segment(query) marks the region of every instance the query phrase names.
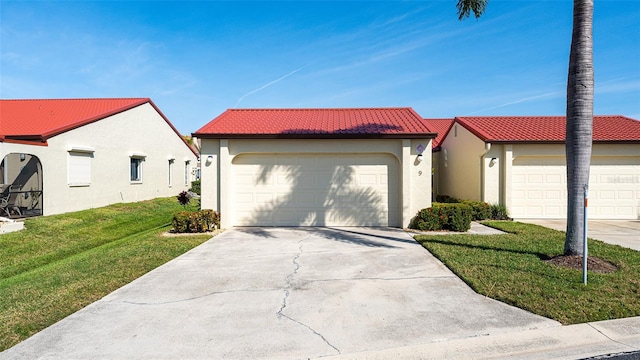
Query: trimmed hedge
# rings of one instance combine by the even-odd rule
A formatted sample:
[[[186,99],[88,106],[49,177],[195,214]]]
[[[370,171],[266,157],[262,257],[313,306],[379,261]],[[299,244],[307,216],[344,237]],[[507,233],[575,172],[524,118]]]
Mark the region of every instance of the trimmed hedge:
[[[199,195],[201,195],[201,180],[196,180],[191,182],[191,187],[189,190]]]
[[[207,209],[206,210],[192,211],[182,211],[174,214],[172,222],[174,232],[179,233],[197,233],[206,232],[219,227],[220,225],[220,213]]]
[[[477,221],[490,219],[495,220],[512,220],[508,215],[507,208],[503,205],[493,204],[489,204],[485,202],[466,200],[462,200],[446,195],[437,195],[435,203],[462,203],[471,206],[473,211],[472,218],[473,221]]]
[[[472,220],[474,221],[490,219],[492,216],[492,210],[491,205],[485,202],[465,200],[460,203],[469,205],[472,209]]]
[[[433,203],[431,208],[424,209],[420,210],[416,216],[412,220],[409,226],[411,228],[426,231],[446,230],[460,232],[465,232],[469,230],[471,225],[473,210],[470,205],[461,203]]]

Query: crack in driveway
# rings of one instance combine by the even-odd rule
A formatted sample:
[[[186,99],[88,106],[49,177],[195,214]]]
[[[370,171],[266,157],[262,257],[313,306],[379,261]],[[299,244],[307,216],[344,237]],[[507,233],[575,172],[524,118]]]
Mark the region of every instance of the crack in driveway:
[[[186,302],[200,299],[215,295],[233,293],[249,293],[268,292],[279,291],[279,288],[274,288],[272,289],[242,289],[234,290],[216,291],[201,295],[188,298],[179,299],[160,302],[142,302],[128,301],[124,300],[120,302],[125,304],[147,306],[168,304]],[[117,302],[115,301],[108,301],[111,302]]]
[[[280,307],[276,314],[279,317],[283,317],[295,323],[304,327],[322,339],[324,343],[335,350],[339,354],[341,353],[339,349],[329,342],[324,336],[308,325],[289,316],[283,313],[288,304],[288,300],[291,294],[292,283],[293,277],[297,274],[301,267],[300,263],[297,261],[303,252],[303,245],[302,243],[304,239],[300,239],[298,242],[299,246],[298,248],[299,250],[292,260],[292,262],[294,265],[294,269],[291,273],[286,276],[285,280],[286,286],[285,284],[284,296]]]

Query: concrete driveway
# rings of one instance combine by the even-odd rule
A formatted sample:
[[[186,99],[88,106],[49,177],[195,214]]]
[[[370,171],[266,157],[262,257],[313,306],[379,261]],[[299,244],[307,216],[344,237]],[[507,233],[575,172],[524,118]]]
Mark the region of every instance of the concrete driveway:
[[[588,237],[612,244],[618,245],[640,251],[640,220],[589,220],[587,229]],[[517,219],[517,221],[522,222],[535,224],[561,231],[566,231],[566,220],[560,219]]]
[[[529,329],[556,328],[561,324],[476,294],[406,233],[398,229],[340,228],[233,228],[178,258],[162,266],[8,350],[0,354],[3,359],[63,358],[68,359],[105,358],[116,359],[202,359],[311,358],[420,345],[449,340],[475,338],[487,335],[508,334]]]

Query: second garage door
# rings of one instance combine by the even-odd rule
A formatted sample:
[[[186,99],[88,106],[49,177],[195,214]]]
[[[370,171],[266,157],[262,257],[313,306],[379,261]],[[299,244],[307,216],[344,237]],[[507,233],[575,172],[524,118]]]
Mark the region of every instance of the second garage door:
[[[233,208],[234,223],[240,226],[400,226],[399,185],[398,177],[399,167],[397,159],[389,154],[242,154],[233,159]]]
[[[514,161],[512,172],[512,201],[511,216],[515,218],[566,218],[567,200],[565,159],[561,157],[522,157]],[[640,205],[640,157],[594,157],[591,162],[589,190],[589,218],[596,219],[637,219]]]

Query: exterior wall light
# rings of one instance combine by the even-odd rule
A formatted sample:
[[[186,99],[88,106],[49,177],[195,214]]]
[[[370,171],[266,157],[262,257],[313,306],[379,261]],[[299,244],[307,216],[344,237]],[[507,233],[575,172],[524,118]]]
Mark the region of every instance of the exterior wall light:
[[[213,161],[213,156],[211,155],[209,155],[206,160],[206,165],[210,165]]]
[[[498,159],[494,157],[492,158],[491,159],[489,165],[490,166],[494,166],[497,160]]]
[[[416,160],[418,163],[422,162],[423,160],[422,154],[418,154]]]

